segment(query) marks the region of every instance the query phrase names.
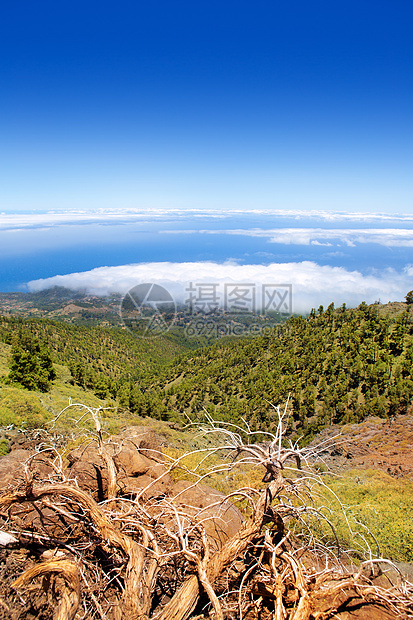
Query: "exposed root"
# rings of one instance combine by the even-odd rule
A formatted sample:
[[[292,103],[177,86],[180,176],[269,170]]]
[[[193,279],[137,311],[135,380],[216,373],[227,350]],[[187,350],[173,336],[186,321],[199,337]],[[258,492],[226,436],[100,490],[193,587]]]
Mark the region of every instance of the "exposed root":
[[[348,561],[346,569],[337,555],[318,542],[305,519],[311,508],[309,481],[314,474],[307,467],[308,453],[293,446],[284,449],[281,442],[282,418],[280,413],[279,429],[269,446],[242,442],[237,429],[210,424],[208,432],[218,433],[225,441],[219,448],[232,456],[231,462],[223,465],[231,469],[239,462],[255,463],[264,467],[265,489],[243,489],[217,502],[214,513],[177,503],[177,497],[160,496],[147,499],[119,496],[114,463],[102,440],[98,447],[107,467],[109,484],[106,499],[99,503],[72,481],[68,481],[62,467],[54,467],[52,481],[34,481],[29,468],[25,483],[3,494],[0,501],[4,546],[0,548],[0,618],[54,620],[106,619],[111,620],[186,620],[190,618],[221,620],[321,620],[348,618],[345,614],[356,607],[359,620],[380,620],[413,618],[413,585],[407,582],[385,588],[375,580],[373,559],[355,571]],[[208,535],[207,524],[212,520],[223,520],[219,508],[231,500],[240,502],[244,519],[242,526],[218,548]],[[287,462],[292,461],[295,469],[293,478],[286,477]],[[294,523],[303,524],[299,535],[295,534]]]
[[[42,577],[42,588],[47,594],[49,590],[53,591],[52,598],[57,601],[57,607],[53,614],[53,620],[72,620],[75,616],[79,605],[80,593],[80,587],[79,572],[77,566],[72,562],[65,560],[50,560],[37,565],[27,570],[17,579],[11,585],[11,587],[17,589],[27,585],[33,580],[38,577]]]

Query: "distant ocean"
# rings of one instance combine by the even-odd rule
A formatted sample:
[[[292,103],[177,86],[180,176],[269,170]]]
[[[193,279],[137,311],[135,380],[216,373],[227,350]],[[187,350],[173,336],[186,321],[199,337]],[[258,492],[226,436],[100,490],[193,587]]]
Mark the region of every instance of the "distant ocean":
[[[363,276],[384,277],[392,272],[404,276],[401,289],[410,283],[410,268],[413,263],[413,215],[397,215],[299,212],[233,211],[222,213],[215,211],[101,211],[95,212],[4,213],[0,215],[0,291],[25,291],[29,282],[56,276],[85,272],[98,268],[144,263],[230,262],[239,265],[263,265],[311,262],[318,266],[340,267],[349,272],[357,271]]]

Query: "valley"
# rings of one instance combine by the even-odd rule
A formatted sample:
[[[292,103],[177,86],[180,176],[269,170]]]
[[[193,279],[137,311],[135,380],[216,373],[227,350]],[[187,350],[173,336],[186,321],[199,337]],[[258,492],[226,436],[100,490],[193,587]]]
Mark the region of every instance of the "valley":
[[[337,571],[337,554],[344,553],[346,570],[353,570],[369,553],[395,562],[391,579],[397,579],[397,569],[409,580],[413,572],[413,526],[410,517],[413,494],[413,369],[413,318],[411,306],[403,303],[346,308],[320,307],[306,317],[294,316],[257,336],[215,339],[212,343],[171,333],[145,340],[115,324],[109,326],[107,317],[87,324],[59,311],[76,313],[84,301],[63,299],[44,306],[45,318],[26,302],[0,317],[0,448],[3,482],[11,492],[14,476],[20,487],[7,496],[20,503],[23,492],[28,494],[24,502],[34,501],[17,474],[29,460],[36,482],[35,493],[41,493],[49,479],[56,481],[51,497],[61,497],[59,489],[77,471],[75,491],[71,481],[59,503],[63,520],[74,505],[84,514],[71,546],[84,545],[100,554],[101,546],[87,537],[88,510],[100,515],[95,529],[107,521],[113,528],[114,507],[129,514],[133,492],[145,498],[145,510],[156,504],[169,514],[171,497],[193,487],[202,495],[187,495],[202,506],[184,514],[189,521],[218,497],[220,502],[244,489],[235,504],[248,524],[255,495],[265,498],[265,482],[280,481],[293,512],[282,502],[264,517],[273,521],[273,545],[288,522],[292,550],[304,534],[303,523],[314,538],[314,549],[306,538],[304,558],[298,573],[308,585],[317,579],[314,566],[325,556],[332,593],[342,578]],[[79,560],[99,571],[95,600],[82,590],[89,609],[108,609],[100,587],[106,578],[104,565],[79,549]],[[344,620],[361,587],[384,587],[380,570],[352,580],[348,598],[342,600]],[[148,536],[171,536],[168,528],[162,535],[137,507],[133,519],[120,527],[138,539],[143,526]],[[362,620],[408,617],[409,602],[394,615],[381,616],[382,596],[367,605]],[[253,545],[243,559],[235,553],[235,583],[242,587],[242,571],[253,567]],[[47,526],[35,525],[37,536],[57,536],[63,554],[65,548],[54,517]],[[271,451],[278,446],[287,459],[298,452],[304,473],[292,463],[280,466]],[[261,618],[270,618],[270,590],[261,590]],[[5,575],[7,583],[22,570],[19,556],[2,554],[15,562]],[[35,545],[25,557],[36,571],[39,551]],[[116,529],[105,530],[123,554],[130,542],[116,542]],[[134,452],[133,433],[152,438]],[[131,604],[111,586],[110,595],[121,606]],[[142,454],[150,456],[155,448],[157,461],[143,467]],[[264,546],[269,542],[259,525],[255,534]],[[41,504],[39,495],[35,506],[49,515],[50,503]],[[229,597],[224,604],[230,619],[235,602]],[[313,607],[324,613],[319,595],[314,594]],[[177,618],[190,617],[183,600]],[[248,584],[251,598],[258,593],[253,578]],[[134,556],[127,554],[118,566],[126,568]],[[294,507],[304,501],[305,520]],[[294,496],[304,474],[307,486]],[[222,462],[224,445],[233,457]],[[291,604],[285,592],[281,598],[287,610]],[[171,601],[180,600],[178,591],[171,589]],[[236,473],[229,463],[241,457]],[[148,474],[161,471],[163,483]],[[254,618],[249,606],[245,605],[246,618]],[[12,602],[7,589],[0,595]],[[34,603],[46,611],[46,601]],[[243,453],[255,456],[243,462]],[[111,479],[111,458],[116,464]],[[202,604],[206,598],[196,590]],[[158,609],[156,596],[151,605]],[[268,469],[263,479],[262,465]],[[237,538],[237,528],[230,535]]]

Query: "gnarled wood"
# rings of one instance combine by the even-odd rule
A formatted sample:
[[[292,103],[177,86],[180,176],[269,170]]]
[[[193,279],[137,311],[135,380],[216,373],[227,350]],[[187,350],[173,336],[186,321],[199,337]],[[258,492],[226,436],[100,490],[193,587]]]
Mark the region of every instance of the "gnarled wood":
[[[47,577],[54,574],[62,577],[65,583],[65,587],[59,589],[60,597],[53,615],[53,620],[73,620],[76,614],[79,605],[80,595],[80,585],[79,572],[76,564],[68,560],[51,560],[37,565],[27,570],[17,579],[13,582],[12,587],[17,589],[29,583],[38,576]]]
[[[314,536],[294,538],[287,526],[288,519],[302,520],[307,511],[308,490],[298,468],[307,462],[307,451],[283,447],[281,416],[276,436],[269,447],[253,444],[243,445],[240,434],[226,429],[224,450],[237,454],[241,462],[264,466],[268,485],[264,490],[244,489],[238,491],[238,497],[247,502],[248,515],[239,529],[214,552],[218,546],[210,542],[207,519],[222,519],[222,513],[208,513],[209,504],[192,504],[190,495],[183,500],[183,490],[176,496],[165,494],[162,487],[144,502],[141,490],[134,496],[116,497],[116,470],[112,454],[103,443],[98,418],[96,424],[99,441],[99,468],[103,457],[106,464],[108,483],[108,500],[99,504],[86,492],[67,480],[65,472],[61,471],[63,483],[34,483],[29,471],[25,487],[12,490],[0,497],[0,512],[8,512],[8,518],[3,521],[4,528],[14,521],[32,529],[10,539],[11,545],[2,551],[7,554],[20,545],[24,563],[24,540],[38,540],[42,548],[49,541],[50,552],[65,546],[79,561],[79,567],[71,560],[54,558],[38,564],[15,578],[21,571],[20,565],[13,575],[13,589],[26,588],[29,595],[33,578],[44,577],[43,588],[56,601],[53,620],[74,620],[81,596],[86,618],[88,613],[85,600],[94,614],[109,620],[189,620],[194,611],[205,613],[210,598],[210,619],[265,617],[272,613],[274,620],[306,620],[331,617],[338,598],[344,607],[355,598],[368,609],[385,608],[386,620],[413,617],[413,586],[386,591],[377,587],[359,571],[356,575],[328,569],[327,552],[324,547],[323,564],[326,568],[318,573],[309,570],[300,554],[305,553],[315,566],[320,565],[319,558],[311,555],[309,541],[314,544]],[[43,522],[49,523],[54,513],[73,529],[70,545],[55,539]],[[283,471],[287,458],[297,462],[296,477],[284,478]],[[3,589],[0,607],[7,611],[10,602],[21,604]],[[213,506],[231,502],[231,496],[222,495]],[[35,512],[41,525],[32,525],[31,516]],[[38,561],[39,550],[30,556],[30,561]],[[111,601],[106,601],[106,590],[110,590]],[[8,528],[15,534],[18,526]],[[307,471],[309,480],[314,473]]]
[[[20,490],[8,493],[0,497],[0,510],[10,507],[14,503],[38,500],[44,497],[59,495],[79,503],[88,513],[93,524],[107,544],[121,549],[128,556],[124,591],[120,607],[123,617],[129,620],[145,620],[148,616],[148,596],[153,580],[153,568],[150,577],[150,583],[147,583],[144,573],[145,545],[140,545],[113,525],[93,498],[80,489],[68,484],[45,484],[37,486],[30,486],[26,493]],[[144,607],[141,605],[144,600]]]

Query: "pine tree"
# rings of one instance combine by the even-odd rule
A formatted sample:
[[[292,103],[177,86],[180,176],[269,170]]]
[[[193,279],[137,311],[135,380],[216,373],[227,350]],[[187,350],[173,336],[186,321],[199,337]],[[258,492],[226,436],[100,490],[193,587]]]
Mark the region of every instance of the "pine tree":
[[[42,343],[28,331],[20,330],[17,335],[13,338],[11,352],[10,371],[6,381],[9,383],[16,383],[29,390],[37,390],[45,392],[50,388],[51,382],[55,378],[56,374],[54,370],[52,360],[46,344]]]

